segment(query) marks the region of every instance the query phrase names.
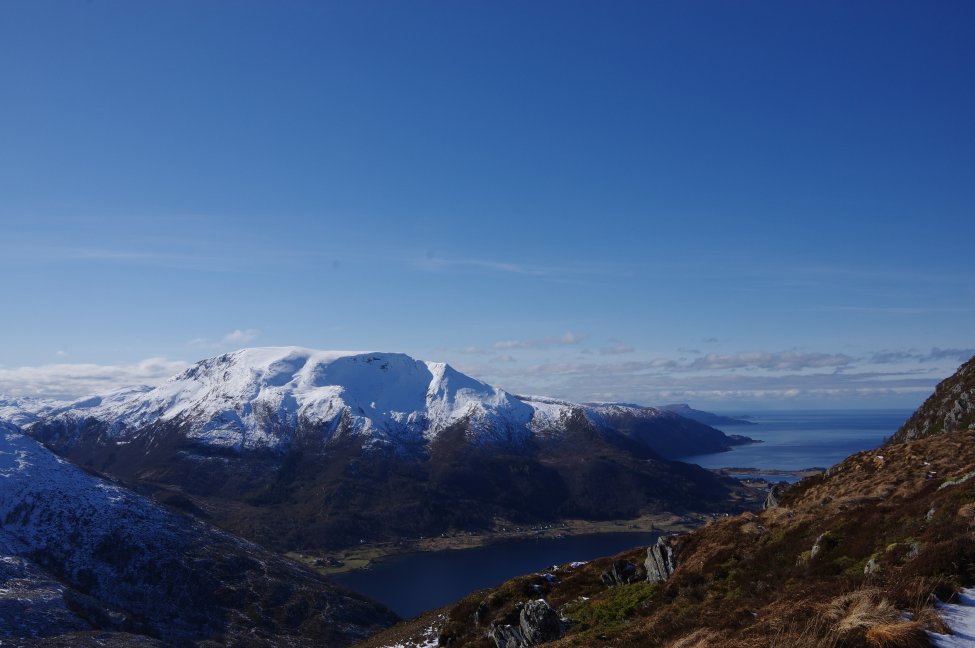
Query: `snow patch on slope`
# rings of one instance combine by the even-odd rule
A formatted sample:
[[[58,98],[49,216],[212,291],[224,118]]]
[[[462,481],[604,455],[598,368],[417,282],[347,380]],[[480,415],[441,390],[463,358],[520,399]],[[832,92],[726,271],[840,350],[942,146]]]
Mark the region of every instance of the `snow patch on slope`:
[[[928,636],[934,648],[959,648],[975,646],[975,588],[966,588],[960,593],[958,603],[952,604],[939,604],[938,609],[945,623],[951,630],[953,634],[947,635],[928,632]]]

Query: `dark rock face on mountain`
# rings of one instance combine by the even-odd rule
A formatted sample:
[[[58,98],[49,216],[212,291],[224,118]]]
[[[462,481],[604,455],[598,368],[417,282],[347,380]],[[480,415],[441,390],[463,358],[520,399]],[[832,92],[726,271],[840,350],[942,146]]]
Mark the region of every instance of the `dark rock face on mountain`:
[[[395,622],[393,613],[253,544],[166,509],[120,487],[97,478],[60,459],[11,426],[0,426],[0,643],[40,642],[44,645],[189,645],[281,646],[346,645]]]
[[[975,428],[975,356],[961,366],[955,374],[938,384],[934,392],[895,435],[890,439],[893,443],[928,437],[944,433]]]
[[[82,466],[118,478],[176,508],[199,515],[238,534],[279,549],[336,547],[458,530],[486,529],[499,519],[522,523],[570,518],[606,519],[632,517],[643,512],[726,510],[737,483],[691,465],[668,461],[658,451],[666,448],[670,455],[728,449],[730,441],[722,432],[666,412],[626,405],[581,405],[541,398],[515,397],[437,363],[426,363],[398,354],[341,355],[289,348],[246,350],[202,362],[159,387],[125,390],[57,407],[47,404],[26,431],[49,447]]]
[[[711,426],[734,426],[755,425],[755,422],[742,418],[738,418],[721,415],[710,412],[694,409],[684,402],[679,404],[671,404],[660,406],[659,409],[670,412],[695,421]]]
[[[739,435],[728,435],[711,427],[714,423],[706,424],[677,412],[671,412],[663,409],[638,407],[634,405],[590,405],[600,416],[605,425],[645,445],[663,457],[675,458],[726,451],[737,445],[754,443],[753,439]]]

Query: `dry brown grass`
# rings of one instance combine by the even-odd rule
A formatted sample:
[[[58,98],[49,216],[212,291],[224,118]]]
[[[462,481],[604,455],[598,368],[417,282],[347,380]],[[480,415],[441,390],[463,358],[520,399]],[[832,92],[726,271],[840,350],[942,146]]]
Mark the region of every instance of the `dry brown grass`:
[[[924,648],[929,645],[924,629],[920,623],[913,620],[902,619],[893,622],[874,625],[867,630],[865,636],[869,644],[878,648]]]
[[[823,607],[822,616],[832,623],[834,632],[845,634],[858,629],[864,629],[897,619],[899,615],[899,611],[883,597],[878,589],[861,589],[836,597]]]
[[[843,640],[854,636],[863,638],[868,645],[878,648],[923,648],[928,646],[925,629],[933,627],[939,620],[935,611],[928,608],[915,615],[912,619],[904,618],[901,611],[886,598],[879,589],[864,588],[834,598],[822,608],[822,618],[829,624],[828,633],[831,638]]]
[[[957,513],[958,517],[964,520],[968,520],[971,524],[975,524],[975,503],[968,503],[960,507]]]
[[[690,634],[680,638],[670,644],[668,648],[707,648],[722,645],[723,638],[723,634],[707,629],[698,629]]]

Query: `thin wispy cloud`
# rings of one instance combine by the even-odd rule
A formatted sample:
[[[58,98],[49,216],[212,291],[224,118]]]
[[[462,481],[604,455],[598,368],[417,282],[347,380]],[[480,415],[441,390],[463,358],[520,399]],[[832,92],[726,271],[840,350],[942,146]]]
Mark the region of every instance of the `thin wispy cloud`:
[[[70,264],[82,266],[100,264],[151,268],[165,270],[189,270],[221,273],[226,272],[249,272],[249,267],[233,255],[221,255],[211,250],[206,251],[187,249],[159,251],[135,247],[126,248],[84,247],[29,243],[21,245],[12,244],[1,248],[0,263],[35,264]]]
[[[618,361],[591,355],[577,361],[552,361],[508,367],[489,364],[468,369],[481,372],[478,376],[516,393],[533,393],[574,400],[615,400],[654,404],[677,399],[704,402],[732,402],[738,400],[777,402],[842,402],[854,407],[859,402],[888,401],[894,403],[920,399],[953,370],[954,364],[975,355],[975,349],[953,348],[934,348],[927,352],[912,350],[891,350],[860,354],[788,351],[758,351],[717,354],[688,358],[659,357]]]
[[[513,363],[517,362],[517,358],[511,355],[507,354],[502,354],[491,359],[490,362],[497,363]]]
[[[892,364],[910,362],[916,362],[921,363],[942,360],[951,360],[959,362],[963,362],[975,355],[975,348],[945,348],[933,347],[929,352],[925,353],[912,350],[906,351],[883,351],[872,354],[865,359],[869,364]]]
[[[468,258],[444,258],[433,256],[420,257],[412,260],[416,267],[431,271],[454,271],[463,269],[489,271],[511,274],[542,277],[558,275],[559,271],[555,269],[543,267],[510,262]]]
[[[785,352],[748,352],[729,354],[708,353],[686,365],[685,369],[698,371],[709,370],[722,370],[755,369],[774,371],[816,369],[842,367],[854,363],[854,358],[844,354],[810,353],[787,351]]]
[[[803,310],[814,312],[838,312],[895,315],[926,315],[938,313],[968,313],[975,312],[975,308],[967,307],[888,306],[846,305],[824,305],[807,308]]]
[[[412,257],[406,260],[410,266],[429,272],[478,272],[537,278],[556,283],[586,284],[585,278],[612,277],[624,276],[632,273],[632,268],[619,264],[597,263],[574,263],[570,265],[545,265],[515,261],[466,257],[442,257],[430,252],[421,257]]]
[[[635,348],[627,345],[615,345],[613,346],[602,347],[598,350],[600,355],[621,355],[630,354],[635,352]]]
[[[474,346],[468,346],[458,350],[458,352],[468,355],[490,355],[494,354],[494,351],[482,347]]]
[[[561,335],[542,338],[514,340],[503,340],[495,342],[492,346],[496,349],[544,349],[561,346],[569,346],[579,344],[587,336],[568,331]]]

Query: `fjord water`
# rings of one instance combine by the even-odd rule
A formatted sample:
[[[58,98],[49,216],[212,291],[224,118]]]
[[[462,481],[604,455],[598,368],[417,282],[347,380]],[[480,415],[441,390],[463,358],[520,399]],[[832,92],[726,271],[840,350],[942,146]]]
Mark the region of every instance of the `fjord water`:
[[[887,438],[895,433],[911,415],[912,410],[817,410],[813,411],[772,411],[755,413],[748,418],[758,425],[717,427],[728,434],[742,434],[763,442],[735,447],[727,452],[684,457],[680,461],[697,464],[705,468],[739,467],[772,470],[797,470],[814,467],[828,467],[841,461],[851,454],[879,446]]]
[[[336,580],[385,604],[404,618],[456,601],[475,590],[495,585],[511,577],[531,573],[553,565],[611,555],[627,549],[656,542],[657,533],[608,533],[557,538],[508,540],[473,549],[408,554],[387,559],[369,569],[335,575]],[[828,467],[856,452],[877,447],[903,424],[912,412],[908,410],[836,410],[830,411],[777,411],[751,413],[750,419],[758,425],[718,427],[728,434],[742,434],[764,442],[736,447],[727,452],[686,457],[681,460],[708,468],[735,467],[780,470],[796,470],[812,467]],[[768,477],[774,482],[781,477]]]
[[[612,555],[634,547],[652,544],[660,534],[635,532],[594,534],[553,538],[535,538],[504,540],[479,548],[418,553],[392,557],[375,564],[372,568],[334,575],[335,580],[382,603],[404,618],[457,601],[472,591],[497,585],[510,578],[539,571],[554,565]]]

